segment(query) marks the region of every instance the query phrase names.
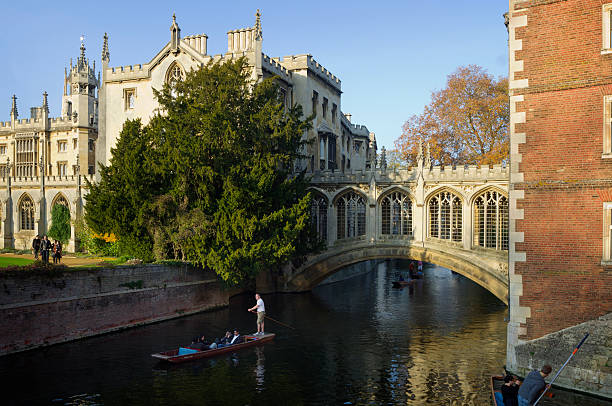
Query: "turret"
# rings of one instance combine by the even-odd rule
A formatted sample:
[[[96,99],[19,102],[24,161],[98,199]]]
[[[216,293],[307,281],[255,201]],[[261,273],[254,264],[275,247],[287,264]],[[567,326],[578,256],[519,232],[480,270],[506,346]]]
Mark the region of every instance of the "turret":
[[[71,118],[74,126],[83,127],[97,127],[97,116],[96,89],[100,84],[96,77],[95,66],[91,65],[85,55],[84,37],[81,38],[80,54],[75,65],[71,63],[69,73],[65,77],[65,81],[66,93],[63,98],[62,109],[62,115]]]

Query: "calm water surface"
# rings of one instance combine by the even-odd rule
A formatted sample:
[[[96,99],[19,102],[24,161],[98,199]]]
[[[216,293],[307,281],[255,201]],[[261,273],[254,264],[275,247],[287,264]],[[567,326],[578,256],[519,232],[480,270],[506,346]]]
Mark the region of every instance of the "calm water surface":
[[[149,354],[189,343],[192,337],[203,333],[220,337],[226,329],[237,327],[244,332],[254,332],[255,316],[245,311],[255,303],[252,294],[233,298],[228,308],[107,335],[0,358],[0,379],[2,383],[2,404],[21,405],[314,405],[334,404],[363,405],[369,404],[444,405],[458,404],[489,405],[488,377],[501,372],[505,353],[506,307],[487,291],[468,280],[445,269],[432,266],[425,269],[425,277],[411,288],[393,289],[390,283],[407,264],[388,260],[369,272],[344,281],[318,287],[309,294],[264,295],[268,315],[296,327],[290,330],[266,321],[266,330],[278,333],[275,342],[229,355],[173,366],[166,366],[151,358]],[[604,405],[603,401],[578,397],[566,393],[547,405]]]

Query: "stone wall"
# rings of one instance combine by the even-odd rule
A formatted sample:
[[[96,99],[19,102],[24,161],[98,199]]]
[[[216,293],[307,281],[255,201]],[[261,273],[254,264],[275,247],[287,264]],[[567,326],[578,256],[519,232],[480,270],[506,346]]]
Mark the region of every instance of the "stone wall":
[[[515,347],[517,363],[511,371],[525,377],[532,369],[540,369],[545,363],[554,367],[548,381],[554,376],[586,333],[591,335],[561,373],[554,384],[602,396],[612,397],[612,312],[604,316],[554,333],[549,334]]]
[[[0,273],[0,355],[109,332],[125,328],[159,321],[228,305],[230,296],[236,292],[224,288],[214,275],[188,266],[141,265],[136,266],[65,272],[51,275],[39,274],[22,275],[18,277]]]

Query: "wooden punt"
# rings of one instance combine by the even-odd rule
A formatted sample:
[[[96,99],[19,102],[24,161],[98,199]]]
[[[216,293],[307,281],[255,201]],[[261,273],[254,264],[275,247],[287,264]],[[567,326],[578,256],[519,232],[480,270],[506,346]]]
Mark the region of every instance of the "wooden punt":
[[[267,333],[263,335],[248,335],[244,336],[244,342],[237,344],[222,347],[222,348],[213,349],[182,355],[178,355],[180,349],[176,349],[168,351],[153,354],[151,356],[160,360],[172,363],[180,363],[198,359],[212,357],[221,354],[234,352],[245,348],[265,343],[274,339],[275,335],[274,333]]]
[[[406,286],[411,284],[414,283],[414,280],[409,280],[407,281],[394,281],[392,282],[392,286],[398,288]]]
[[[498,404],[496,401],[495,392],[501,393],[501,387],[504,383],[504,378],[503,376],[495,375],[496,376],[491,376],[490,386],[492,399],[492,404],[495,406],[504,406],[502,402],[502,404]]]

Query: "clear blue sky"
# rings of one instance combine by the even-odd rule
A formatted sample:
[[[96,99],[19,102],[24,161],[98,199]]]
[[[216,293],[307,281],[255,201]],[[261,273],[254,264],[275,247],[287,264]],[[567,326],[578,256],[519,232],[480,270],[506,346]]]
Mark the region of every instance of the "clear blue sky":
[[[256,8],[262,9],[263,51],[271,57],[308,53],[343,81],[342,111],[353,115],[353,122],[363,124],[376,133],[379,146],[392,147],[394,141],[401,133],[401,126],[411,115],[420,113],[429,101],[431,92],[444,86],[447,75],[461,65],[474,64],[482,66],[495,76],[507,76],[507,35],[502,15],[507,9],[507,0],[352,1],[311,1],[299,3],[283,1],[193,1],[179,2],[157,1],[144,2],[122,1],[91,2],[39,1],[10,1],[3,5],[3,22],[0,26],[0,121],[8,121],[12,95],[17,94],[20,117],[29,117],[29,107],[41,105],[43,91],[48,91],[51,116],[59,116],[64,68],[79,55],[79,36],[84,33],[88,56],[99,67],[103,34],[108,31],[112,66],[146,63],[170,40],[171,15],[174,11],[183,36],[202,33],[208,34],[208,54],[224,53],[227,48],[226,31],[253,25]]]

